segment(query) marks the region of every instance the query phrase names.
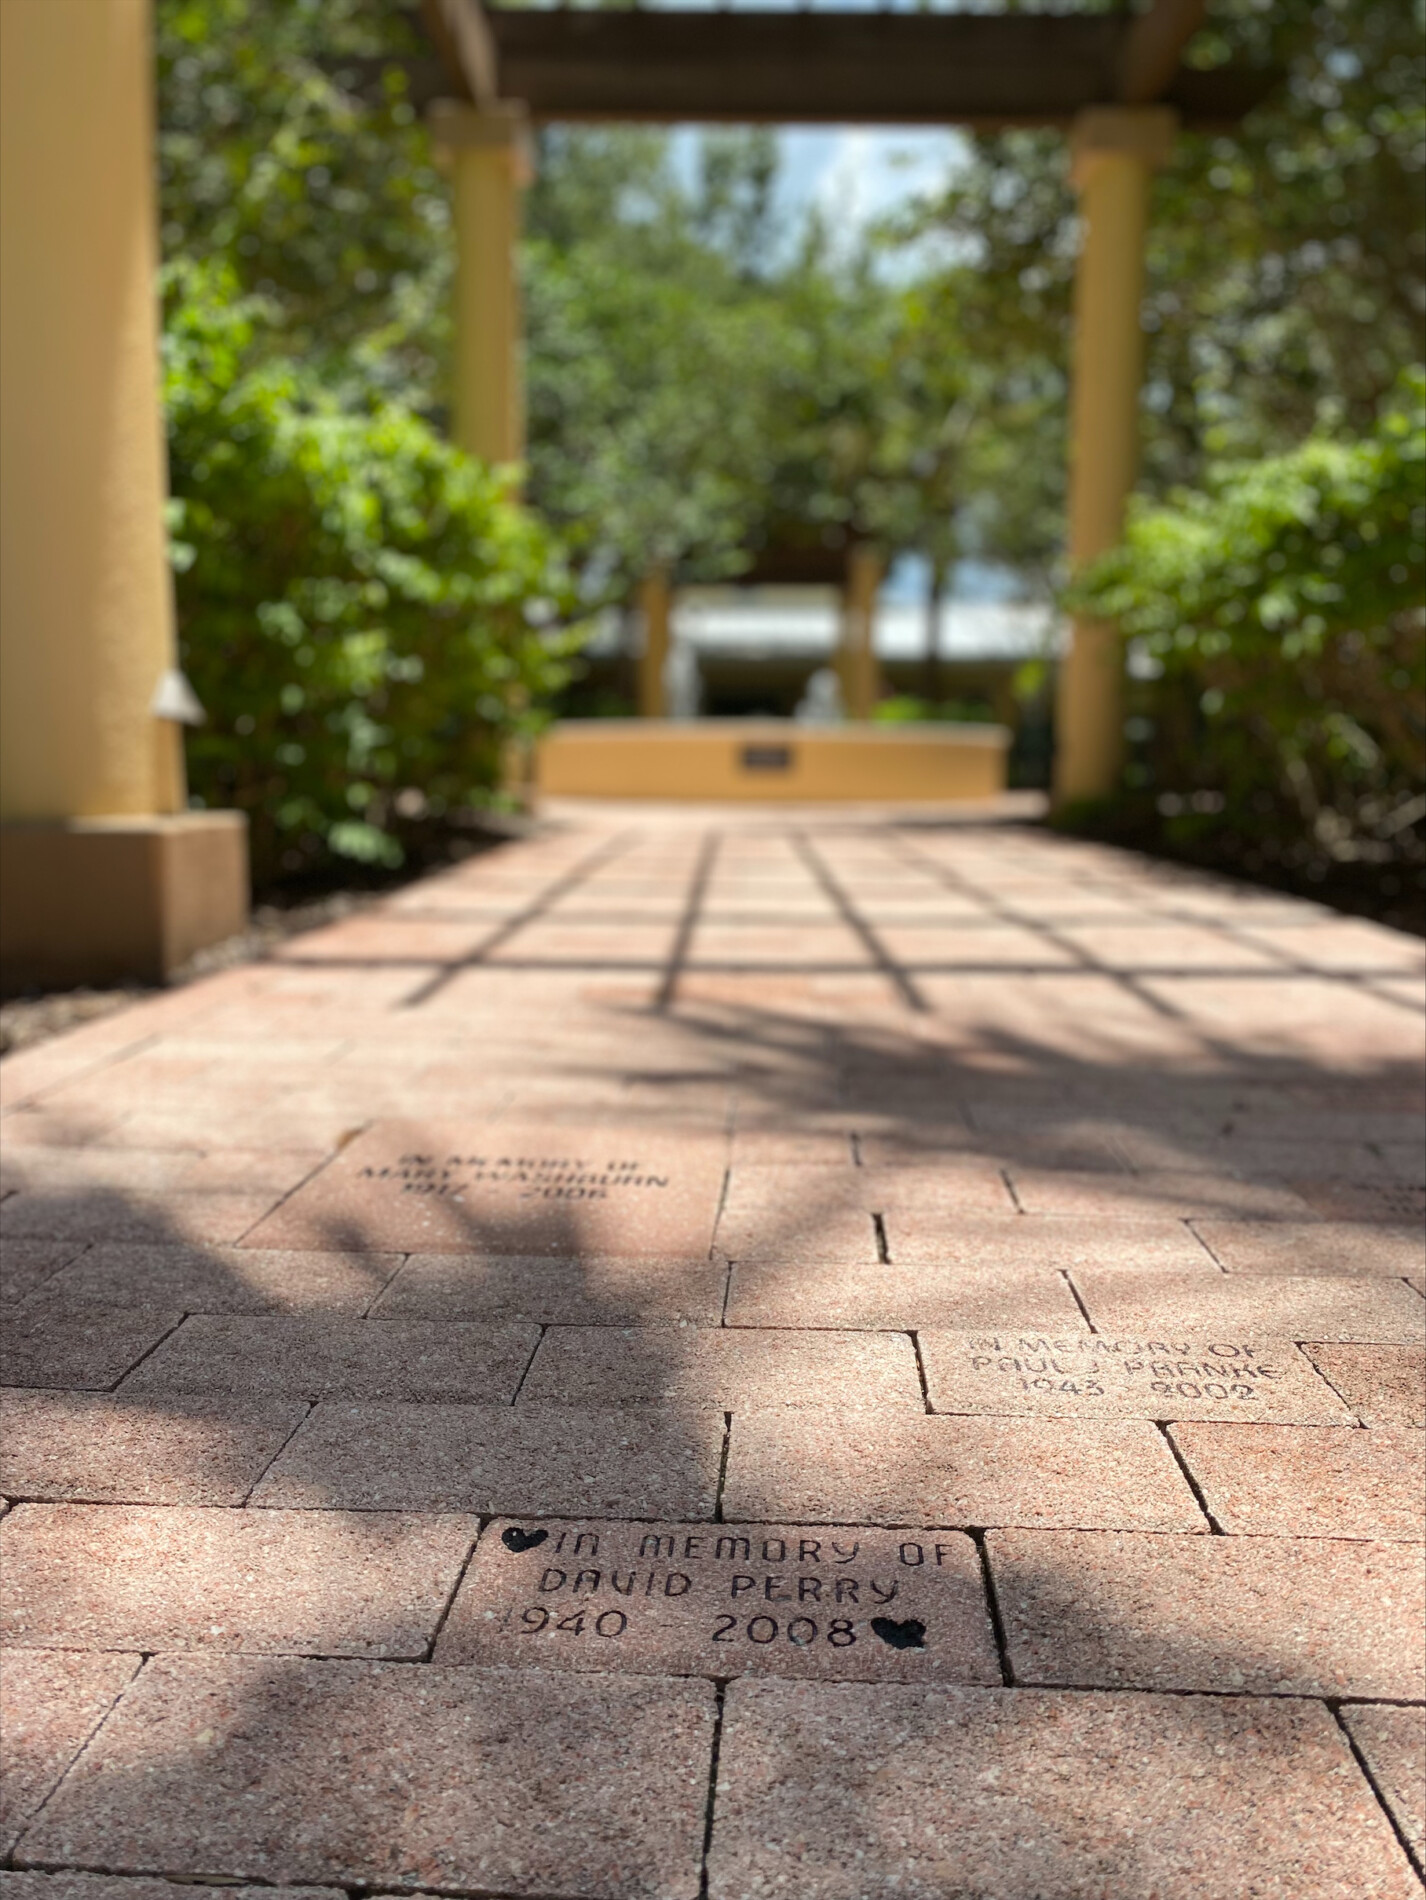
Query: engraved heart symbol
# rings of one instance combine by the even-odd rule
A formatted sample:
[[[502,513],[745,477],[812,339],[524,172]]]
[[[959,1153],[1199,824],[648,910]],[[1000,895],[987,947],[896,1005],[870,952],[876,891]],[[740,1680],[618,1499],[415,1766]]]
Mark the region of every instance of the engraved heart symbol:
[[[512,1552],[519,1553],[535,1548],[546,1540],[549,1534],[545,1528],[527,1530],[512,1526],[501,1533],[501,1542]]]
[[[899,1621],[884,1617],[876,1617],[871,1620],[871,1629],[884,1643],[896,1650],[924,1649],[926,1629],[923,1622],[913,1619]]]

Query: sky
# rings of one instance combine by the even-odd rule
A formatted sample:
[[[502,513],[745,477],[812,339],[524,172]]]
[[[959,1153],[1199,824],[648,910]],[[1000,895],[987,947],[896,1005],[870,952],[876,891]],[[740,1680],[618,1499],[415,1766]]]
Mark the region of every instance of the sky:
[[[942,181],[965,148],[964,137],[954,130],[888,131],[857,127],[785,127],[778,133],[782,156],[781,189],[789,211],[814,206],[860,227]]]
[[[826,214],[832,228],[858,230],[944,180],[968,148],[962,134],[954,129],[881,129],[853,126],[781,127],[777,133],[780,155],[778,190],[781,207],[792,216],[814,208]],[[680,127],[673,133],[673,164],[691,175],[702,127]]]

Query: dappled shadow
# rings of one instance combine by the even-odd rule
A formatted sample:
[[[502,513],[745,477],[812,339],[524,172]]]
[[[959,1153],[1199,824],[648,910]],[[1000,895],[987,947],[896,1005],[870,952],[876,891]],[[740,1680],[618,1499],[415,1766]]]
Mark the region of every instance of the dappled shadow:
[[[905,1335],[923,1324],[985,1326],[1031,1312],[1068,1330],[1090,1323],[1069,1282],[1086,1248],[1133,1235],[1137,1270],[1223,1274],[1196,1222],[1312,1222],[1349,1188],[1375,1228],[1399,1227],[1419,1189],[1420,1033],[1394,938],[1312,949],[1331,922],[1265,898],[1215,922],[1207,882],[1015,828],[720,820],[665,834],[655,825],[563,838],[527,873],[529,847],[483,859],[294,945],[156,1040],[164,1066],[126,1093],[124,1063],[51,1079],[14,1109],[55,1139],[11,1146],[0,1225],[16,1248],[8,1365],[19,1388],[7,1496],[279,1510],[433,1513],[490,1516],[709,1520],[717,1514],[730,1425],[764,1405],[882,1406],[847,1377],[782,1389],[704,1352],[704,1336],[770,1329],[899,1337],[911,1415],[926,1415]],[[449,1759],[433,1741],[413,1785],[408,1739],[457,1733],[465,1694],[441,1668],[448,1730],[413,1709],[373,1735],[377,1677],[360,1666],[268,1657],[179,1709],[149,1663],[18,1857],[96,1866],[101,1842],[134,1872],[205,1842],[200,1873],[463,1889],[511,1887],[473,1845],[502,1799],[522,1819],[578,1810],[591,1842],[587,1891],[624,1891],[606,1872],[652,1836],[569,1802],[580,1751],[553,1752],[554,1704],[531,1692],[523,1791],[443,1808]],[[1073,1772],[1026,1797],[1045,1844],[1037,1878],[1059,1891],[1102,1877],[1127,1897],[1154,1892],[1163,1863],[1129,1819],[1107,1820],[1112,1847],[1085,1845],[1082,1753],[1067,1749]],[[1007,1605],[999,1606],[1014,1678],[1085,1686],[1074,1659],[1125,1654],[1131,1610],[1081,1591],[1047,1542],[1021,1594],[1052,1632],[1049,1672],[1020,1670]],[[1293,1674],[1303,1634],[1274,1621],[1228,1631],[1214,1655],[1215,1688],[1324,1696],[1392,1694],[1391,1686]],[[1251,1742],[1252,1726],[1227,1733],[1219,1700],[1173,1695],[1171,1800]],[[336,1587],[287,1646],[310,1658],[371,1655],[371,1635]],[[1154,1671],[1126,1687],[1204,1688],[1202,1634],[1160,1629]],[[904,1820],[876,1788],[843,1787],[841,1824],[890,1853]],[[708,1734],[696,1721],[666,1762],[641,1768],[652,1800],[678,1806],[684,1771],[704,1775]],[[454,1561],[392,1651],[427,1661],[461,1566]],[[240,1827],[254,1789],[282,1820],[258,1836]],[[899,1778],[914,1793],[918,1715],[910,1715]],[[195,1621],[186,1641],[219,1652],[243,1645]],[[1190,1867],[1198,1838],[1181,1815],[1164,1821]],[[340,1764],[358,1734],[370,1769],[354,1783]],[[329,1825],[300,1843],[294,1818],[319,1805]],[[556,1891],[556,1874],[533,1863],[521,1891]],[[658,943],[638,941],[644,897],[658,910]],[[1224,1543],[1200,1525],[1161,1546]],[[1111,1755],[1106,1782],[1143,1791]]]

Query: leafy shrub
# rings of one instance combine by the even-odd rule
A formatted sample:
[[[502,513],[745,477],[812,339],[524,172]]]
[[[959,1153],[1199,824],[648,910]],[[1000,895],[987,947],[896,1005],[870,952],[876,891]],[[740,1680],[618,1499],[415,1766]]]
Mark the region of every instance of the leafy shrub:
[[[1244,868],[1294,867],[1320,880],[1335,866],[1426,864],[1421,823],[1426,816],[1426,409],[1426,374],[1405,373],[1372,434],[1352,442],[1313,438],[1293,453],[1219,471],[1208,491],[1134,513],[1123,546],[1094,565],[1070,603],[1116,620],[1131,643],[1131,672],[1144,680],[1128,730],[1138,752],[1127,772],[1129,803],[1150,808],[1169,842],[1188,843],[1231,830],[1240,836]]]
[[[275,315],[259,298],[241,298],[225,265],[172,265],[166,274],[164,366],[172,486],[171,527],[182,662],[209,717],[187,742],[191,788],[204,803],[246,809],[253,825],[254,871],[259,884],[340,858],[396,866],[422,827],[498,797],[506,750],[541,723],[540,701],[565,683],[577,636],[557,628],[568,601],[566,580],[551,537],[510,495],[508,480],[449,447],[413,412],[381,394],[332,387],[266,347]]]

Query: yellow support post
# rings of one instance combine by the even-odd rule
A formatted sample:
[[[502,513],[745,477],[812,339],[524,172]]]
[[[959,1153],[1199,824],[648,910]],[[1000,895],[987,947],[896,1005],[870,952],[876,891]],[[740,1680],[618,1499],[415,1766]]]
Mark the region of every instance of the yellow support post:
[[[243,926],[247,908],[245,828],[238,813],[188,813],[180,723],[192,698],[179,678],[163,516],[167,482],[158,382],[151,10],[148,0],[4,0],[0,10],[0,375],[5,390],[0,439],[0,807],[5,824],[0,946],[7,982],[46,982],[162,974],[196,949]]]
[[[843,595],[840,642],[837,669],[840,677],[845,711],[852,720],[870,720],[880,696],[880,676],[874,649],[875,605],[884,567],[878,550],[866,543],[854,543],[848,553]]]
[[[467,452],[495,465],[522,461],[526,449],[522,362],[522,325],[518,276],[521,194],[532,174],[530,137],[525,109],[513,101],[478,108],[441,100],[431,107],[430,124],[435,151],[453,175],[456,248],[454,396],[454,441]]]
[[[638,600],[642,637],[638,669],[638,691],[640,716],[652,719],[665,718],[668,712],[665,673],[671,638],[672,592],[668,569],[661,566],[651,570],[640,586]]]
[[[1138,406],[1143,362],[1142,303],[1148,200],[1152,171],[1168,157],[1177,121],[1172,108],[1112,107],[1084,111],[1072,132],[1072,176],[1080,196],[1084,233],[1077,271],[1071,421],[1068,551],[1072,567],[1080,567],[1118,544],[1138,462]],[[1122,751],[1124,656],[1116,627],[1091,617],[1077,616],[1059,675],[1054,793],[1058,804],[1107,797],[1116,783]]]

